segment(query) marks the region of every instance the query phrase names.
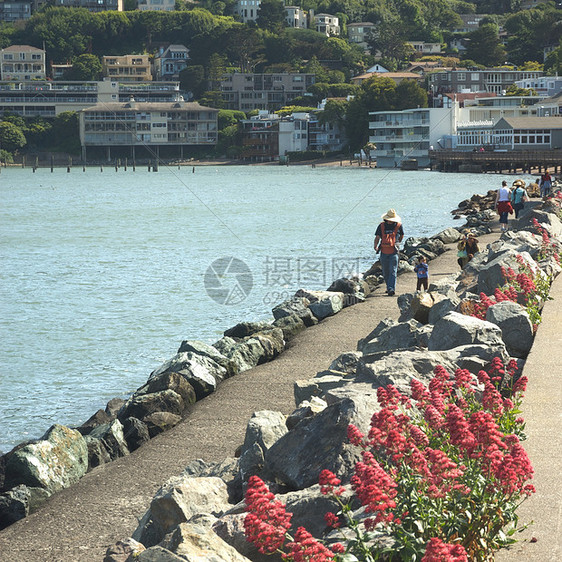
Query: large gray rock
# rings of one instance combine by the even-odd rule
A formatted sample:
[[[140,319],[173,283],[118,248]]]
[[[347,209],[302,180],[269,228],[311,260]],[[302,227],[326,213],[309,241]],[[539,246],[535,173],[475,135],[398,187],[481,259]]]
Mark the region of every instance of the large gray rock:
[[[219,383],[227,377],[227,372],[225,368],[220,365],[208,356],[199,355],[193,352],[183,352],[177,354],[151,373],[150,379],[155,378],[169,372],[173,372],[178,373],[186,379],[194,389],[198,400],[200,400],[214,391]]]
[[[249,559],[244,556],[231,546],[224,541],[211,529],[199,524],[187,523],[180,523],[162,542],[160,546],[174,553],[183,560],[193,561],[218,562],[249,562]]]
[[[274,326],[282,330],[284,340],[287,341],[291,340],[295,336],[306,328],[306,326],[302,318],[295,314],[291,314],[278,319],[273,322],[273,326]]]
[[[478,269],[478,288],[479,292],[483,292],[488,295],[491,295],[497,287],[502,286],[507,282],[502,272],[502,268],[508,269],[510,267],[517,272],[519,268],[519,264],[516,257],[520,255],[533,271],[537,271],[537,265],[527,252],[520,252],[510,249],[508,249],[493,256],[493,259]]]
[[[273,315],[276,320],[292,314],[295,314],[301,318],[307,327],[314,325],[318,322],[308,307],[310,303],[309,299],[303,296],[295,296],[275,306],[272,310]]]
[[[187,405],[181,396],[173,390],[164,390],[162,391],[146,394],[135,394],[129,399],[124,404],[118,415],[119,420],[123,420],[130,417],[134,417],[143,421],[148,416],[156,412],[168,412],[180,416],[185,412]]]
[[[242,340],[237,340],[226,335],[213,346],[230,359],[237,365],[239,372],[246,371],[258,365],[272,360],[284,350],[285,342],[282,329],[276,327],[264,332],[259,332]]]
[[[197,399],[195,390],[191,384],[182,375],[177,372],[172,371],[168,371],[152,377],[141,387],[133,394],[136,396],[160,392],[167,390],[172,390],[182,397],[185,406],[195,403]]]
[[[151,438],[174,427],[181,422],[181,416],[168,412],[159,411],[149,414],[143,418],[143,422],[146,424],[150,438]]]
[[[146,442],[150,440],[149,432],[146,424],[142,421],[133,417],[128,417],[123,420],[123,432],[129,451],[133,451],[137,449]]]
[[[285,435],[287,431],[285,416],[280,412],[265,410],[261,410],[253,413],[247,425],[244,443],[242,449],[242,454],[254,444],[258,444],[264,453],[279,439]]]
[[[450,244],[458,242],[462,237],[462,233],[458,230],[452,227],[446,229],[431,237],[431,238],[435,238],[439,240],[445,244]]]
[[[226,370],[227,376],[235,376],[238,372],[237,367],[235,363],[221,353],[213,346],[204,342],[193,340],[184,340],[181,344],[178,350],[178,353],[191,352],[195,354],[205,356],[211,359],[221,366]]]
[[[108,424],[104,424],[95,428],[90,434],[89,437],[100,440],[108,453],[111,460],[128,455],[129,451],[123,432],[123,426],[120,421],[116,419],[112,422]]]
[[[435,324],[434,328],[428,342],[428,349],[431,351],[446,350],[459,346],[471,344],[480,344],[493,345],[502,343],[502,334],[500,328],[494,324],[479,319],[471,316],[467,316],[456,312],[450,312]]]
[[[267,322],[261,321],[263,322],[242,322],[237,324],[233,327],[228,329],[224,332],[224,336],[231,337],[235,339],[242,339],[248,337],[257,333],[267,331],[271,329],[271,325]]]
[[[562,223],[558,217],[554,212],[547,212],[543,210],[533,209],[531,212],[527,213],[518,220],[516,228],[518,230],[524,231],[529,231],[533,233],[537,233],[537,230],[533,223],[533,219],[535,219],[539,222],[541,226],[547,230],[549,237],[554,238],[560,237],[562,234]]]
[[[84,437],[86,441],[88,449],[88,471],[98,466],[111,462],[111,457],[109,452],[102,441],[89,435],[85,435]]]
[[[156,545],[179,524],[187,521],[195,515],[208,513],[218,517],[229,508],[227,487],[222,479],[211,477],[196,478],[186,477],[176,477],[168,481],[157,493],[152,500],[149,508],[131,537],[148,547]]]
[[[14,488],[0,495],[0,530],[9,526],[19,520],[25,518],[28,514],[33,512],[50,497],[50,493],[42,488],[34,488],[23,485],[19,485]]]
[[[264,474],[271,475],[271,480],[278,480],[293,489],[302,489],[317,484],[320,472],[325,468],[337,474],[347,473],[357,459],[350,451],[350,447],[346,444],[347,438],[347,428],[354,418],[354,404],[349,400],[345,400],[327,408],[322,412],[313,417],[302,421],[290,432],[280,439],[266,452],[265,459]]]
[[[413,319],[423,324],[427,324],[430,311],[434,304],[434,299],[431,293],[427,292],[417,292],[412,299],[411,304]]]
[[[49,493],[54,493],[75,483],[86,473],[88,466],[88,450],[86,442],[80,432],[61,425],[54,424],[39,441],[27,445],[10,454],[5,471],[5,487],[9,489],[21,484],[33,487],[45,488]]]
[[[428,291],[432,293],[437,293],[442,294],[449,298],[455,293],[456,288],[458,285],[458,273],[454,273],[449,275],[441,277],[432,278],[430,277],[430,282],[428,287]]]
[[[131,538],[120,541],[118,541],[107,549],[103,562],[127,562],[132,555],[136,556],[145,550],[145,547],[140,543]]]
[[[445,316],[450,312],[456,311],[461,301],[459,297],[454,294],[449,298],[444,298],[435,300],[434,304],[429,311],[428,318],[428,324],[436,324],[439,320]]]
[[[134,562],[185,562],[186,559],[175,554],[169,550],[163,547],[156,545],[141,552],[130,560],[134,560]]]
[[[368,355],[384,351],[395,351],[395,350],[412,348],[418,346],[418,331],[422,328],[422,324],[416,320],[412,319],[405,322],[388,322],[388,320],[384,320],[379,324],[375,330],[376,336],[368,341],[361,343],[361,349],[364,355]]]
[[[532,346],[534,336],[532,323],[526,310],[520,305],[514,302],[508,301],[502,301],[488,308],[486,315],[486,320],[500,327],[502,334],[502,338],[510,355],[521,358],[525,358],[528,354]]]
[[[310,303],[309,308],[315,317],[320,320],[333,315],[341,311],[344,305],[344,293],[331,291],[309,291],[301,289],[294,296],[307,298]]]

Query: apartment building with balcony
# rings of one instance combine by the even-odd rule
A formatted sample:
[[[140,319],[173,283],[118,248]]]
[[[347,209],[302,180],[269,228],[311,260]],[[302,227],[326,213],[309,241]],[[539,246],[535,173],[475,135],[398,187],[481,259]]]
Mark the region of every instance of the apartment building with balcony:
[[[520,71],[512,69],[501,69],[475,70],[463,69],[461,70],[445,70],[432,73],[428,75],[428,85],[430,90],[433,94],[446,93],[481,92],[495,93],[501,95],[510,86],[519,80],[536,79],[542,77],[544,73],[541,71]]]
[[[102,68],[103,76],[112,80],[136,82],[144,82],[152,80],[151,66],[148,53],[141,55],[104,56],[102,60]]]
[[[161,147],[177,147],[181,157],[183,157],[183,148],[190,146],[214,146],[217,141],[217,131],[218,109],[202,106],[195,102],[180,101],[169,103],[140,103],[132,99],[126,103],[109,103],[97,104],[80,112],[80,136],[83,160],[86,160],[88,148],[104,148],[110,161],[112,148],[128,148],[134,160],[138,148],[147,149],[158,154]]]
[[[115,81],[90,81],[82,82],[76,81],[58,82],[46,81],[0,81],[0,116],[7,112],[25,117],[54,117],[65,111],[79,111],[99,103],[127,102],[133,96],[137,101],[150,103],[159,102],[174,102],[180,99],[179,82],[120,83]]]
[[[24,81],[29,80],[44,80],[46,76],[45,51],[42,49],[27,45],[13,45],[0,50],[0,80]]]
[[[240,110],[246,112],[257,109],[271,111],[278,110],[295,98],[303,95],[306,91],[315,81],[315,74],[293,73],[240,73],[236,72],[222,76],[220,83],[220,90],[226,109]]]
[[[257,116],[241,121],[241,128],[242,148],[240,154],[240,159],[249,162],[262,162],[275,161],[279,159],[279,126],[281,119],[279,115],[270,113],[266,111],[261,111]]]
[[[377,167],[389,168],[400,167],[403,161],[409,159],[416,159],[420,168],[429,166],[429,151],[431,147],[436,147],[440,139],[445,136],[454,134],[459,114],[458,102],[453,108],[419,108],[400,111],[392,111],[370,112],[370,135],[369,140],[376,145],[376,150],[371,152],[371,156],[377,160]]]

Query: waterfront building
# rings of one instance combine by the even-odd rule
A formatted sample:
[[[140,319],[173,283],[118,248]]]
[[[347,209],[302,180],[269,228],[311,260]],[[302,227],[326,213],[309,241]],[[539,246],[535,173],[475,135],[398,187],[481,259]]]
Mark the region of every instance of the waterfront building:
[[[226,109],[240,110],[246,112],[257,109],[271,111],[278,110],[295,98],[304,95],[306,91],[315,81],[315,74],[295,73],[242,73],[236,72],[222,76],[220,83],[220,90]]]
[[[87,81],[83,82],[75,81],[27,81],[23,82],[5,81],[0,82],[0,116],[7,112],[26,117],[40,116],[45,117],[53,117],[65,111],[79,111],[96,104],[106,103],[127,102],[132,95],[140,102],[152,103],[157,102],[171,102],[180,100],[179,82],[120,83],[116,81],[104,81]]]
[[[429,89],[435,94],[443,93],[488,92],[500,95],[510,86],[519,80],[534,79],[540,78],[544,73],[541,71],[521,71],[509,69],[498,69],[478,70],[463,69],[459,70],[446,70],[438,71],[428,75],[428,81]]]
[[[113,80],[137,82],[144,82],[152,80],[152,77],[148,53],[143,55],[103,56],[102,63],[102,68],[103,76]]]
[[[537,116],[562,116],[562,91],[554,96],[540,100],[536,105]]]
[[[7,80],[22,81],[29,80],[44,80],[46,77],[45,50],[27,45],[13,45],[0,50],[0,80]]]
[[[266,111],[260,111],[258,115],[246,120],[241,120],[242,149],[240,155],[240,159],[249,162],[265,162],[278,160],[279,156],[279,124],[281,119],[279,115],[275,114],[271,114]]]
[[[132,158],[136,158],[136,150],[140,147],[158,155],[162,147],[178,147],[179,157],[183,159],[183,148],[190,146],[214,146],[217,141],[217,123],[219,110],[203,106],[195,102],[149,103],[136,102],[133,98],[125,103],[101,103],[80,111],[80,136],[83,160],[86,160],[88,148],[104,148],[110,161],[112,148],[130,148]]]
[[[562,148],[562,120],[558,117],[503,117],[495,121],[461,124],[457,128],[455,148],[459,150],[473,150],[483,146],[498,151],[533,151],[557,149]]]
[[[179,80],[179,73],[186,68],[189,60],[189,49],[183,45],[175,45],[171,44],[166,48],[161,48],[154,58],[153,66],[155,79],[161,81],[168,81]]]
[[[430,165],[429,150],[438,145],[438,141],[443,137],[455,133],[460,108],[457,102],[452,108],[418,108],[399,111],[392,111],[370,112],[370,135],[369,140],[376,145],[376,150],[371,151],[371,155],[377,162],[377,167],[400,167],[403,161],[409,159],[417,159],[419,167],[426,167]]]

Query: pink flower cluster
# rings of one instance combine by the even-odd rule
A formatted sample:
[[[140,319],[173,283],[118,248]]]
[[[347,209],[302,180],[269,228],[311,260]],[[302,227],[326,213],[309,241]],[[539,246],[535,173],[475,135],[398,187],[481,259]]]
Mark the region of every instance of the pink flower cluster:
[[[425,554],[421,561],[422,562],[468,562],[468,558],[465,549],[460,545],[447,544],[438,538],[432,538],[427,545]]]

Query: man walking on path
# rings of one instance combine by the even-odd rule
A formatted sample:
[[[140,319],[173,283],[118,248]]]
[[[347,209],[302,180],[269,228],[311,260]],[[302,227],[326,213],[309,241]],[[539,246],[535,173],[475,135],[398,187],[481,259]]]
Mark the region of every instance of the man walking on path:
[[[379,224],[375,233],[374,248],[377,253],[380,251],[380,261],[384,278],[389,296],[394,296],[395,292],[397,272],[399,260],[398,245],[402,240],[404,236],[401,220],[394,209],[391,209],[382,216],[383,222]]]

